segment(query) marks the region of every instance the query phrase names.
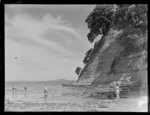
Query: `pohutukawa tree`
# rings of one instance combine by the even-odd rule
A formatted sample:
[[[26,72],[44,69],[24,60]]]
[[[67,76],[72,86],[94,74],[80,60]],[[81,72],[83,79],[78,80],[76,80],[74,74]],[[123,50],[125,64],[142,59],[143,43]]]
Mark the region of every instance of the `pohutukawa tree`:
[[[147,39],[142,39],[146,37],[141,37],[144,36],[146,34],[147,28],[147,5],[143,4],[135,4],[137,5],[131,4],[118,4],[116,5],[97,5],[87,18],[85,21],[87,24],[90,31],[87,35],[88,40],[91,42],[93,42],[97,36],[102,34],[102,37],[104,37],[107,33],[111,27],[121,30],[121,29],[125,30],[122,36],[122,38],[126,41],[121,44],[121,45],[125,45],[127,51],[134,51],[142,49],[143,48],[141,47],[146,48]],[[142,40],[141,44],[137,43]],[[93,47],[93,51],[96,47],[96,42],[94,49]],[[127,36],[131,34],[134,36]],[[89,57],[89,55],[86,55],[86,57]],[[92,56],[92,53],[91,54]]]
[[[100,39],[103,39],[110,29],[110,28],[114,28],[117,30],[123,30],[122,36],[119,38],[124,40],[122,41],[125,41],[120,44],[125,47],[124,51],[122,52],[122,56],[126,56],[132,53],[147,49],[147,36],[146,38],[147,32],[147,5],[145,4],[117,4],[115,5],[97,5],[89,15],[85,21],[90,31],[87,35],[88,41],[92,42],[90,43],[94,42],[94,41],[98,35],[102,35],[102,38]],[[95,43],[94,47],[87,51],[86,55],[83,61],[84,65],[85,64],[89,61],[90,58],[93,54],[96,49],[98,43],[102,41],[98,41],[97,43]],[[113,64],[112,65],[112,69],[115,64],[115,59]],[[118,60],[121,57],[117,57]]]
[[[139,4],[134,5],[130,4],[121,5],[117,4],[119,5],[97,5],[87,18],[85,21],[87,24],[90,31],[87,36],[89,41],[92,42],[93,42],[96,37],[101,34],[103,35],[107,34],[107,33],[111,26],[115,27],[119,29],[123,29],[129,27],[136,28],[140,29],[140,31],[145,33],[147,29],[147,5]]]

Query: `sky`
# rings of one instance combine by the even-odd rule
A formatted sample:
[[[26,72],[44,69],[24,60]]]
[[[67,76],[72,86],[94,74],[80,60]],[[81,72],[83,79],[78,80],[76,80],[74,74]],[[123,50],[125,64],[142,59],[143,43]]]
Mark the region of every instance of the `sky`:
[[[77,66],[84,67],[84,65],[82,61],[84,57],[87,50],[93,46],[87,39],[87,34],[89,31],[85,22],[85,20],[96,5],[18,5],[11,5],[7,4],[5,7],[5,81],[45,81],[59,79],[77,80],[78,76],[74,73]]]

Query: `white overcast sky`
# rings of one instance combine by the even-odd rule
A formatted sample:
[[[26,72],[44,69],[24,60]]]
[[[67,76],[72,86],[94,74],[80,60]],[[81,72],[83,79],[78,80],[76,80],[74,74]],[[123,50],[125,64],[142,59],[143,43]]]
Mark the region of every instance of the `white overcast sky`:
[[[82,61],[84,57],[85,52],[91,47],[91,43],[89,43],[86,36],[89,31],[85,22],[86,17],[88,16],[95,6],[96,5],[10,5],[6,4],[5,7],[5,80],[8,81],[24,81],[22,80],[28,81],[33,80],[31,81],[46,80],[62,79],[77,80],[77,76],[74,72],[77,66],[83,67]]]

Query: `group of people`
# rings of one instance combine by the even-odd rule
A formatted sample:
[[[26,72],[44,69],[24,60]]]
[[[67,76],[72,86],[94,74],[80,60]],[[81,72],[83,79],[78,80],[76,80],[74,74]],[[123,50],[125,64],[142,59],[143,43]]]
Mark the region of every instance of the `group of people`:
[[[44,89],[44,100],[46,104],[46,100],[48,97],[48,91],[46,86]],[[13,93],[14,94],[17,89],[18,88],[13,87],[12,89]],[[28,87],[24,87],[25,94],[26,94],[27,88]],[[14,96],[14,95],[13,94],[13,96]]]
[[[116,100],[119,100],[120,98],[120,90],[119,83],[115,82],[110,85],[113,86],[115,91],[116,96]],[[44,102],[46,103],[48,96],[48,91],[46,86],[44,89]],[[27,87],[24,87],[24,91],[26,92],[27,91]],[[13,91],[17,90],[17,89],[13,87],[12,89]]]
[[[13,91],[17,90],[17,88],[13,87],[12,90]],[[27,89],[27,87],[24,87],[25,92]]]
[[[12,91],[13,95],[12,96],[14,97],[16,93],[17,89],[18,88],[13,87],[12,89],[13,93]],[[27,94],[26,90],[27,92],[27,87],[24,87],[25,95],[26,98],[26,92]]]

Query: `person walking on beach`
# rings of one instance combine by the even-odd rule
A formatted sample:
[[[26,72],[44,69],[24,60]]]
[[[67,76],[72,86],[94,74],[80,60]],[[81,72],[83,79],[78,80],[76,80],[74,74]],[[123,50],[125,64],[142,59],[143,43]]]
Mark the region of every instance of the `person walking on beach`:
[[[16,88],[14,86],[12,89],[12,97],[14,100],[16,93]]]
[[[120,92],[119,83],[115,83],[115,87],[114,85],[116,96],[116,100],[119,101],[120,97]]]
[[[27,95],[27,87],[24,87],[25,94],[24,96],[26,99]]]
[[[27,87],[24,87],[25,92],[27,89]]]
[[[46,104],[46,100],[48,96],[48,91],[46,86],[44,89],[44,100]]]

